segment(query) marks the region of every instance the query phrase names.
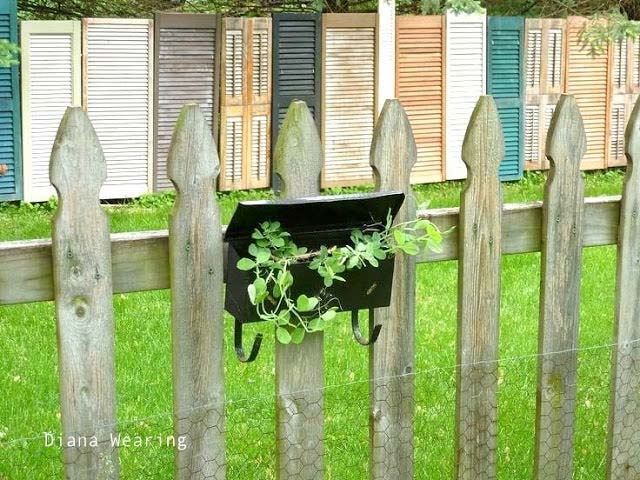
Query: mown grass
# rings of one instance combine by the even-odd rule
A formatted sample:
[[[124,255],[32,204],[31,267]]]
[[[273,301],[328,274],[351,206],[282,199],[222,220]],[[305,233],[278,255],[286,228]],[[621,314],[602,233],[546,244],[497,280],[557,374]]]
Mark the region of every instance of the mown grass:
[[[0,308],[0,479],[22,480],[62,478],[59,448],[44,448],[43,432],[60,432],[55,320],[52,302]],[[416,425],[415,446],[417,479],[443,479],[452,477],[455,386],[456,293],[457,266],[455,261],[420,265],[418,269],[416,343]],[[499,395],[499,476],[503,479],[531,478],[533,463],[540,254],[528,254],[503,257],[502,294]],[[115,295],[118,410],[121,431],[130,435],[157,436],[171,433],[171,347],[168,291]],[[609,387],[609,366],[615,278],[615,247],[603,247],[584,250],[582,286],[579,387],[575,479],[603,479]],[[352,340],[349,323],[344,319],[326,333],[326,426],[327,478],[339,480],[366,479],[367,465],[368,412],[367,351]],[[228,451],[228,479],[274,479],[274,362],[272,342],[265,342],[257,362],[247,365],[238,363],[233,352],[231,318],[225,319]],[[107,206],[113,232],[166,228],[172,201],[171,195],[154,195],[123,205]],[[49,237],[53,206],[10,205],[0,205],[0,241]],[[154,444],[151,448],[131,447],[121,449],[123,479],[172,478],[172,449]],[[503,186],[506,202],[521,202],[541,199],[545,175],[528,173],[523,180]],[[418,201],[430,200],[430,207],[456,206],[459,200],[461,182],[417,187]],[[586,175],[587,196],[620,194],[623,173],[612,171]],[[270,197],[268,191],[234,193],[220,196],[224,222],[229,219],[238,200]],[[259,325],[248,327],[246,337],[265,328]]]

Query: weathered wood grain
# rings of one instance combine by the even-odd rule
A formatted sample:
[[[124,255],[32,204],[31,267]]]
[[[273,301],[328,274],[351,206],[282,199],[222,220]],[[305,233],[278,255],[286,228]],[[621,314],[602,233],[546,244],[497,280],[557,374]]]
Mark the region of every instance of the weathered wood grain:
[[[614,342],[615,346],[612,357],[612,387],[610,407],[607,478],[611,480],[630,480],[640,478],[640,440],[639,436],[640,416],[640,244],[640,167],[635,164],[640,161],[640,101],[637,101],[626,130],[625,141],[628,164],[621,207],[618,252],[616,295],[616,308]]]
[[[111,234],[111,243],[114,293],[137,292],[169,288],[168,245],[168,231],[149,231]],[[21,241],[0,242],[0,305],[17,304],[53,300],[50,239]],[[502,254],[530,253],[540,251],[541,243],[541,225],[542,205],[540,201],[524,204],[507,204],[503,206],[502,235]],[[617,244],[620,207],[620,196],[585,198],[585,208],[583,248]],[[441,253],[428,252],[417,257],[417,263],[446,261],[458,259],[458,235],[452,232],[444,238]],[[418,211],[418,217],[428,218],[444,230],[458,226],[458,207]]]
[[[565,480],[573,476],[573,458],[575,413],[577,386],[577,359],[580,295],[582,239],[584,208],[584,186],[580,171],[580,163],[586,149],[586,137],[581,115],[573,96],[562,95],[552,119],[546,143],[546,154],[551,164],[551,172],[545,187],[542,215],[541,284],[539,340],[539,353],[536,426],[535,478],[541,480]]]
[[[370,388],[370,467],[370,479],[407,480],[413,478],[414,464],[413,440],[415,404],[414,396],[415,384],[415,298],[416,264],[415,258],[399,255],[395,258],[395,266],[390,307],[375,309],[375,322],[382,325],[379,338],[370,348],[369,368]],[[416,145],[407,115],[398,100],[387,100],[375,128],[371,150],[370,163],[374,170],[377,191],[403,191],[407,197],[396,218],[396,223],[415,219],[416,212],[415,201],[410,184],[411,170],[417,159]]]
[[[172,317],[174,430],[176,437],[185,438],[186,449],[175,449],[176,479],[210,478],[225,479],[224,401],[223,288],[223,248],[219,208],[215,195],[215,184],[219,171],[219,162],[211,130],[199,106],[194,103],[184,106],[178,118],[168,156],[168,174],[177,191],[176,202],[170,217],[169,253]]]
[[[276,396],[277,478],[281,480],[321,480],[324,476],[324,392],[324,338],[322,332],[307,335],[300,345],[276,343]],[[322,161],[322,151],[319,135],[312,116],[304,101],[293,101],[289,107],[277,140],[274,161],[274,171],[280,180],[282,198],[292,198],[319,194]]]
[[[85,112],[77,108],[68,108],[60,124],[51,155],[50,178],[59,195],[60,205],[53,220],[52,243],[52,260],[57,322],[61,415],[64,449],[65,477],[73,480],[115,479],[119,477],[118,452],[110,441],[116,430],[116,407],[114,333],[114,316],[112,300],[112,271],[108,220],[99,203],[100,189],[106,178],[106,163],[96,134]]]
[[[499,167],[504,155],[504,140],[496,105],[490,96],[482,96],[479,100],[471,117],[462,148],[462,159],[467,167],[468,175],[461,198],[458,235],[459,241],[457,351],[456,448],[456,475],[459,480],[496,479],[498,357],[499,322],[500,310],[501,246],[502,237],[501,228],[502,198]]]

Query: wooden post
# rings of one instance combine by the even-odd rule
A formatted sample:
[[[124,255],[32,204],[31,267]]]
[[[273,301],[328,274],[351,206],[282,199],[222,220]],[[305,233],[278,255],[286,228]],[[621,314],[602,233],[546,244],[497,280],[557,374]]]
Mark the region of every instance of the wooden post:
[[[577,362],[584,199],[584,186],[580,171],[580,163],[586,149],[586,138],[581,114],[573,96],[562,95],[551,121],[546,143],[546,154],[551,164],[551,171],[545,187],[542,220],[542,247],[540,319],[536,430],[535,478],[539,480],[565,480],[572,477],[575,412],[577,385]]]
[[[496,105],[492,97],[483,95],[479,100],[471,117],[462,148],[462,159],[467,166],[468,176],[461,198],[459,229],[459,244],[457,354],[456,449],[456,477],[461,480],[496,479],[497,390],[500,301],[502,199],[499,167],[504,155],[504,140]]]
[[[378,341],[370,348],[369,370],[370,382],[370,479],[404,480],[413,479],[414,392],[415,388],[414,367],[414,343],[416,262],[414,257],[398,255],[395,260],[395,268],[390,307],[375,309],[375,323],[383,325]],[[415,140],[405,111],[398,100],[387,100],[375,128],[371,151],[370,163],[374,170],[377,191],[403,191],[406,196],[405,202],[395,221],[402,222],[415,218],[416,210],[415,201],[410,184],[410,174],[417,157]]]
[[[276,396],[277,450],[277,478],[281,480],[321,480],[324,475],[323,457],[324,453],[323,439],[324,431],[323,405],[324,369],[324,346],[322,333],[308,334],[300,345],[276,343]],[[323,160],[320,140],[316,125],[305,103],[301,101],[293,101],[289,107],[277,140],[274,159],[274,172],[281,181],[281,196],[289,198],[319,194],[320,174]]]
[[[112,269],[108,220],[100,205],[99,198],[100,189],[106,178],[106,164],[100,144],[90,121],[80,107],[68,108],[60,124],[51,155],[50,178],[59,195],[60,204],[53,221],[52,244],[53,276],[57,322],[62,430],[64,449],[65,478],[77,480],[88,479],[117,479],[119,474],[117,449],[111,444],[111,436],[116,434],[116,400],[114,354],[114,317],[112,301]]]
[[[640,241],[640,167],[636,167],[636,161],[640,162],[640,101],[638,101],[631,115],[625,134],[625,149],[629,165],[627,170],[620,212],[616,297],[615,340],[616,345],[612,357],[612,388],[610,408],[608,458],[608,466],[607,479],[612,480],[630,480],[640,478],[640,300]]]
[[[184,437],[187,449],[175,451],[176,479],[208,478],[223,479],[225,475],[224,404],[223,309],[223,250],[219,209],[215,196],[215,182],[219,172],[219,161],[211,131],[199,106],[190,104],[184,106],[178,118],[168,156],[168,174],[177,191],[176,203],[170,218],[169,250],[172,310],[174,429],[176,437]]]

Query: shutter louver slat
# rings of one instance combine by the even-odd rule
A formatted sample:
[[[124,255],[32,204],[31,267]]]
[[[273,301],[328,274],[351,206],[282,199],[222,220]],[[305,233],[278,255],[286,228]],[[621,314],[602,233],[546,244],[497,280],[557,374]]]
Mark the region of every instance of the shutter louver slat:
[[[107,167],[107,178],[100,193],[102,199],[136,197],[149,191],[152,179],[150,169],[152,155],[150,138],[152,128],[151,99],[151,24],[148,20],[114,21],[107,19],[84,19],[83,23],[84,55],[84,79],[83,92],[85,107],[91,119],[104,151]]]
[[[561,84],[562,60],[563,33],[561,28],[550,28],[548,34],[547,57],[547,83],[549,87],[560,87]]]
[[[155,98],[154,124],[155,128],[155,161],[154,190],[158,191],[174,188],[167,176],[167,156],[176,120],[185,103],[195,103],[199,105],[208,124],[212,126],[214,137],[217,142],[218,112],[217,99],[218,84],[216,35],[218,20],[217,15],[201,14],[180,14],[162,13],[155,16],[155,72],[154,76]]]
[[[530,29],[527,34],[527,40],[528,44],[527,55],[526,83],[527,87],[535,87],[540,85],[540,71],[542,50],[541,52],[542,44],[542,29]]]
[[[23,179],[22,175],[21,136],[21,108],[18,66],[13,66],[0,69],[0,130],[2,137],[0,144],[0,166],[2,166],[2,173],[0,177],[0,201],[21,200],[23,191],[22,185]],[[14,43],[18,43],[17,28],[16,0],[8,0],[0,3],[0,40]]]
[[[444,18],[440,16],[420,16],[412,17],[398,16],[396,22],[396,96],[404,106],[410,121],[416,142],[417,150],[417,161],[413,168],[411,178],[412,183],[441,182],[444,176],[443,170],[445,149],[443,144],[444,130],[444,58],[443,54]]]
[[[228,117],[226,120],[226,132],[225,136],[226,142],[225,167],[224,174],[226,182],[232,184],[242,179],[243,140],[243,121],[242,117]]]
[[[622,39],[614,42],[613,75],[614,92],[620,91],[620,93],[625,93],[626,89],[627,67],[627,48],[626,50],[627,43],[626,39]]]
[[[243,34],[242,30],[228,30],[225,32],[226,38],[226,47],[225,51],[226,59],[226,68],[225,73],[226,81],[225,90],[227,101],[239,99],[242,103],[243,87],[243,74],[244,70],[243,51]]]
[[[633,83],[634,89],[640,88],[640,37],[635,40],[633,45],[634,49],[634,54],[633,75]]]
[[[451,180],[465,178],[467,170],[461,158],[462,145],[467,126],[478,99],[486,90],[485,78],[486,60],[486,17],[482,15],[455,14],[449,11],[446,15],[446,117],[446,162],[446,179]]]
[[[23,114],[23,136],[25,200],[32,202],[45,201],[57,194],[49,180],[49,160],[58,127],[68,105],[81,105],[81,27],[78,21],[26,21],[21,24]]]
[[[621,157],[624,157],[624,140],[625,118],[625,105],[614,105],[612,109],[611,126],[611,133],[610,138],[611,144],[610,148],[611,150],[610,154],[614,161],[619,162],[623,161]]]
[[[268,173],[269,154],[268,115],[255,115],[252,120],[252,160],[251,164],[252,168],[251,172],[253,184],[257,184],[269,182]]]
[[[525,161],[530,162],[538,162],[540,149],[539,140],[539,122],[540,114],[538,106],[527,106],[525,109],[525,135],[524,139],[525,143]]]
[[[487,92],[494,97],[502,124],[505,144],[505,155],[500,167],[500,180],[518,180],[522,175],[524,156],[524,79],[522,74],[524,63],[523,53],[524,47],[524,19],[520,17],[489,17],[488,24]]]
[[[375,14],[325,14],[322,21],[324,43],[323,62],[323,108],[322,135],[325,153],[325,161],[322,176],[323,187],[336,186],[349,186],[373,182],[372,172],[369,163],[369,152],[372,139],[375,117]],[[345,23],[352,27],[344,27]]]

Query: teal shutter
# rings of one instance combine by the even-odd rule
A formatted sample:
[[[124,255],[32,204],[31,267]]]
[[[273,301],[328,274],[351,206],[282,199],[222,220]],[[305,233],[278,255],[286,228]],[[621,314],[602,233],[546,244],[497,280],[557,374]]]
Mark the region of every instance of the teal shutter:
[[[20,89],[17,65],[9,68],[0,68],[0,167],[0,201],[17,200],[22,199],[22,172],[21,149]],[[13,43],[17,43],[17,16],[15,0],[0,0],[0,39],[7,40]]]
[[[522,177],[524,153],[524,77],[523,73],[524,65],[524,17],[489,17],[488,21],[487,50],[488,54],[487,73],[487,93],[493,96],[496,102],[502,125],[505,141],[505,157],[500,167],[500,180],[516,180]]]
[[[272,128],[272,152],[274,152],[280,127],[283,121],[290,103],[294,100],[300,100],[305,101],[317,124],[320,125],[321,51],[321,14],[311,13],[274,13],[272,18],[273,40],[272,53],[273,57]],[[278,180],[274,178],[274,189],[278,190]]]

